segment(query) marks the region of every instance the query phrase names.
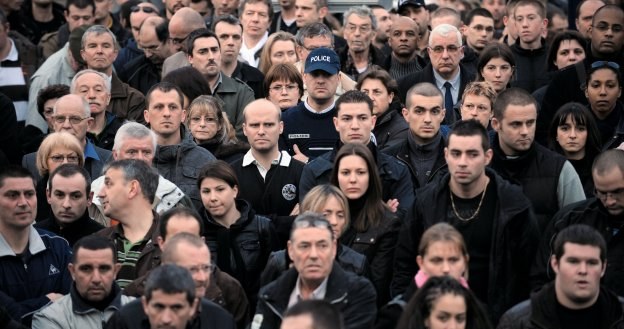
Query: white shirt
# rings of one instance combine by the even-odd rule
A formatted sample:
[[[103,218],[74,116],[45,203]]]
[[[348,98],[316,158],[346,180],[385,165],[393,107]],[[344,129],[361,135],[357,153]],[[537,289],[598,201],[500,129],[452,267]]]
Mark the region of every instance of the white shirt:
[[[253,157],[251,149],[244,155],[242,164],[243,168],[252,164],[256,165],[259,172],[263,179],[266,179],[266,176],[270,168],[265,168]],[[281,151],[278,157],[271,162],[272,165],[279,165],[285,167],[289,167],[292,157],[285,151]]]
[[[264,45],[267,41],[268,37],[268,30],[262,38],[254,47],[250,48],[246,47],[245,38],[243,34],[243,40],[241,48],[239,54],[251,67],[257,68],[259,64],[259,57],[256,59],[255,55]]]
[[[459,94],[460,82],[461,84],[460,77],[460,71],[459,68],[457,74],[450,80],[446,80],[442,77],[434,70],[433,71],[435,79],[436,85],[443,95],[444,100],[446,96],[446,89],[443,85],[448,81],[451,85],[451,90],[453,102],[453,105],[457,104],[459,100],[460,95]]]
[[[309,299],[312,300],[321,300],[325,298],[327,287],[328,277],[326,277],[318,287],[310,294]],[[298,277],[295,288],[291,294],[289,300],[288,307],[290,307],[302,300],[304,300],[301,295],[300,285],[301,283],[300,277]]]

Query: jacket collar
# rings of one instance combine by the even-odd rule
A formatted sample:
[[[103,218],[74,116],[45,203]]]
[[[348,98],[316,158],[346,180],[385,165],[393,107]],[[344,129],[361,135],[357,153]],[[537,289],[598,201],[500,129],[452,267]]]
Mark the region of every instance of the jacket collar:
[[[101,312],[90,305],[83,299],[79,295],[75,287],[75,283],[73,283],[70,289],[70,296],[72,303],[73,312],[77,314],[87,314],[93,312]],[[114,294],[116,296],[113,300],[106,308],[106,310],[112,309],[113,310],[119,310],[122,306],[122,291],[114,280],[112,283],[112,288],[110,294]]]
[[[29,236],[28,249],[31,255],[34,255],[47,249],[38,231],[31,225],[29,228]],[[12,249],[8,244],[0,232],[0,257],[9,256],[16,256],[15,252]]]
[[[113,72],[111,76],[111,98],[126,98],[128,95],[126,89],[125,89],[122,81],[120,80],[115,72]]]

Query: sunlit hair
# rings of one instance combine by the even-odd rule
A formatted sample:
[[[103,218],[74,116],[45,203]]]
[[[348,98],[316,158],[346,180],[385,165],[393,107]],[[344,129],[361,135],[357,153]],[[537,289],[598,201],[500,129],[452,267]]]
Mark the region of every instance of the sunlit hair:
[[[66,132],[55,132],[46,136],[46,137],[42,142],[36,154],[36,166],[38,171],[41,176],[44,176],[50,173],[47,163],[48,158],[55,147],[64,147],[77,154],[78,158],[78,165],[82,167],[84,164],[84,152],[82,147],[76,137]]]
[[[427,253],[430,246],[436,242],[451,242],[455,244],[457,248],[462,254],[467,261],[469,256],[465,242],[462,235],[451,225],[447,223],[438,223],[428,228],[423,234],[420,241],[417,254],[424,257]]]
[[[585,157],[594,158],[601,150],[601,137],[595,120],[589,109],[580,103],[571,102],[563,105],[559,109],[555,114],[549,128],[548,135],[548,144],[549,148],[561,154],[566,154],[557,140],[557,134],[558,128],[566,124],[566,121],[569,117],[575,126],[585,126],[587,133],[587,137],[585,145]]]
[[[350,221],[350,215],[347,197],[343,193],[338,187],[328,184],[322,184],[316,186],[309,191],[301,203],[300,208],[300,212],[310,211],[322,213],[323,209],[328,202],[332,198],[336,199],[344,211],[345,219],[345,225],[343,229],[343,233],[348,228]]]
[[[296,55],[296,43],[295,36],[288,32],[282,31],[277,31],[270,35],[267,40],[261,52],[258,68],[263,74],[267,74],[269,70],[273,64],[271,60],[272,49],[275,42],[280,41],[291,41],[293,44],[293,49]]]
[[[214,139],[218,140],[220,144],[234,144],[238,142],[236,135],[235,137],[236,132],[229,120],[226,113],[223,110],[220,101],[213,96],[201,95],[192,101],[189,107],[186,122],[187,127],[190,127],[191,118],[199,116],[205,116],[209,114],[213,114],[217,120],[218,127],[219,127]]]
[[[224,161],[220,160],[210,162],[201,169],[197,179],[197,185],[198,189],[201,189],[201,184],[204,179],[211,178],[221,180],[225,182],[229,186],[232,188],[240,186],[239,185],[238,179],[234,170],[231,165]]]
[[[490,102],[491,109],[495,103],[497,94],[493,87],[488,82],[482,81],[480,82],[472,82],[468,83],[461,98],[463,101],[467,95],[483,96],[487,98]]]

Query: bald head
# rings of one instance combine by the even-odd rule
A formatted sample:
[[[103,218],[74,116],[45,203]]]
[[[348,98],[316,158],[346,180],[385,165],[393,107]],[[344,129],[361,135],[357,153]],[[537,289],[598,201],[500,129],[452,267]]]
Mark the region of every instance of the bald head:
[[[58,99],[54,106],[54,113],[55,115],[60,112],[64,112],[69,109],[70,109],[74,112],[80,113],[80,110],[85,117],[90,116],[90,110],[88,102],[81,96],[76,94],[68,94]]]
[[[398,17],[394,19],[392,24],[391,27],[391,32],[399,27],[403,27],[412,28],[416,30],[417,30],[418,27],[416,22],[412,19],[407,16],[398,16]]]
[[[191,32],[202,28],[206,28],[205,22],[201,15],[191,8],[186,7],[180,9],[174,14],[169,22],[169,35],[174,44],[173,43],[174,50],[179,51],[183,50],[186,51],[186,40]]]
[[[137,5],[141,10],[135,12],[131,12],[129,20],[130,20],[131,29],[132,29],[133,36],[138,42],[140,28],[146,18],[151,17],[158,16],[158,10],[154,4],[148,2],[144,2]],[[148,13],[142,9],[149,7],[153,11]]]
[[[274,110],[276,116],[279,122],[281,119],[281,109],[274,103],[266,99],[262,98],[254,101],[250,103],[245,107],[243,112],[244,122],[246,122],[248,118],[247,115],[253,116],[260,110]]]

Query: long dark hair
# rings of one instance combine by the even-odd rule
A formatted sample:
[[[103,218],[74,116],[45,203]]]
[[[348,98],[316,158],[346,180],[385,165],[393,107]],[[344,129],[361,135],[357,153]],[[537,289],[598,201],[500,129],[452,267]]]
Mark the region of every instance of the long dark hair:
[[[349,143],[342,146],[336,155],[330,180],[333,185],[339,187],[338,177],[340,169],[340,163],[343,158],[347,156],[354,155],[360,157],[366,162],[369,176],[369,184],[365,193],[361,198],[365,199],[364,205],[357,218],[352,218],[351,225],[359,232],[365,231],[370,227],[377,227],[383,220],[386,207],[382,199],[382,185],[378,170],[375,161],[371,152],[365,145],[356,143]]]
[[[429,278],[424,286],[419,289],[406,306],[399,321],[397,328],[406,329],[426,329],[425,321],[430,315],[434,305],[438,299],[445,295],[449,294],[462,297],[466,306],[466,329],[491,329],[492,327],[485,312],[472,292],[468,289],[462,286],[458,281],[451,277],[447,276],[441,277],[433,277]]]
[[[496,58],[500,58],[510,64],[514,72],[506,88],[511,88],[510,83],[514,78],[516,65],[514,57],[510,47],[503,43],[496,42],[487,46],[482,51],[479,57],[477,65],[477,76],[475,81],[485,81],[481,72],[490,60]]]
[[[587,131],[587,138],[585,146],[585,157],[593,158],[594,157],[601,152],[601,137],[595,120],[589,109],[580,103],[572,102],[563,104],[555,114],[549,128],[548,135],[548,145],[550,149],[560,154],[564,154],[564,152],[557,140],[557,131],[559,127],[565,124],[567,119],[570,118],[575,125],[582,125],[586,127]]]

